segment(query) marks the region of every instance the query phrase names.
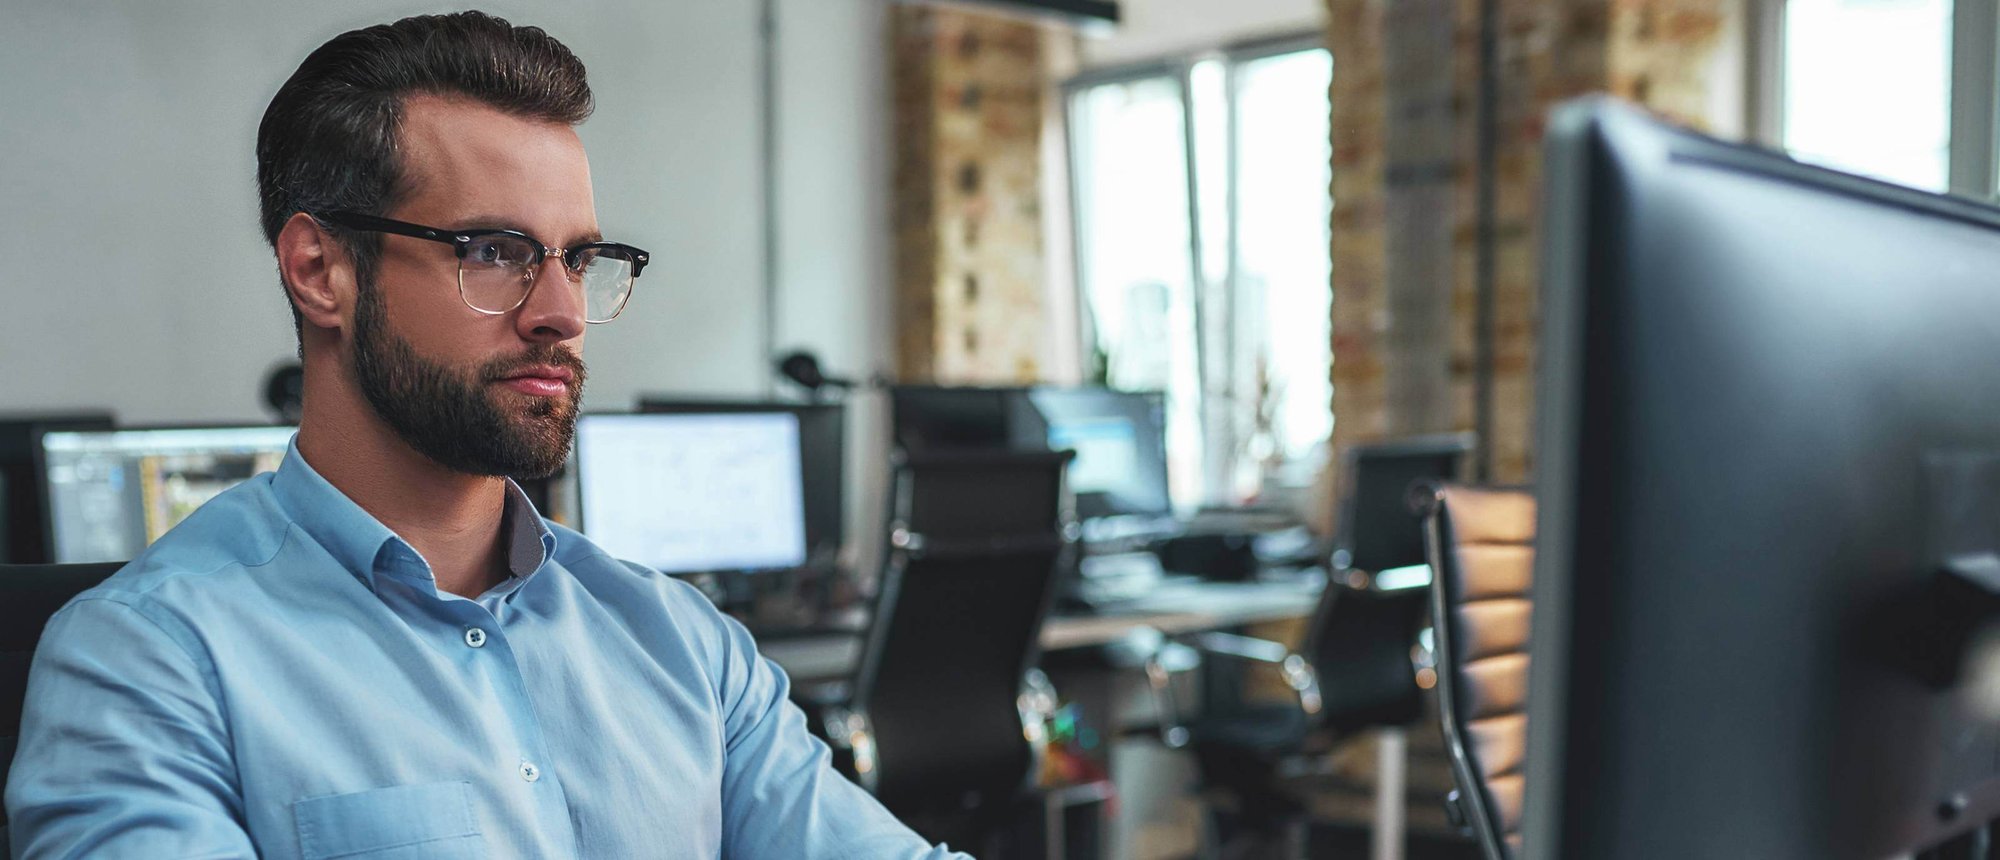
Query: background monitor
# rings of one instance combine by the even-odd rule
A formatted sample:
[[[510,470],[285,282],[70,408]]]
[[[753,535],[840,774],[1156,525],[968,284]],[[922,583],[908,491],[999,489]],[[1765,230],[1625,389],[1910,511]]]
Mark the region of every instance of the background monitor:
[[[44,430],[38,434],[42,489],[49,521],[49,543],[55,563],[128,561],[207,501],[256,474],[278,468],[296,428],[280,426],[245,426],[104,430]]]
[[[1711,141],[1602,101],[1565,107],[1550,124],[1538,466],[1539,517],[1528,721],[1525,858],[1885,858],[1924,847],[2000,816],[2000,719],[1993,657],[1955,666],[1966,650],[1951,634],[1993,621],[1994,592],[1946,571],[2000,567],[2000,209],[1799,165],[1779,155]]]
[[[1336,570],[1354,569],[1375,573],[1426,564],[1422,520],[1410,505],[1410,488],[1419,481],[1458,479],[1475,439],[1471,434],[1444,434],[1353,446],[1348,452],[1342,478],[1345,485],[1332,564]]]
[[[809,564],[830,561],[839,551],[845,538],[846,482],[845,407],[836,403],[789,403],[646,398],[640,404],[640,412],[667,414],[746,414],[782,412],[796,416],[799,424],[799,460]]]
[[[1076,454],[1067,471],[1068,485],[1075,495],[1077,516],[1084,519],[1118,516],[1161,517],[1172,515],[1165,444],[1165,397],[1160,392],[1130,392],[1091,387],[1040,387],[1025,394],[1046,426],[1043,440],[1050,450],[1073,450]]]
[[[627,415],[586,415],[578,421],[576,457],[581,530],[611,554],[671,573],[788,569],[805,565],[810,557],[806,508],[806,466],[802,451],[803,423],[799,411],[783,408],[682,410],[659,404],[666,411]]]
[[[910,452],[1015,449],[1042,450],[1046,427],[1025,396],[1027,389],[1000,387],[957,387],[909,385],[890,388],[892,434],[896,448]]]
[[[49,524],[41,476],[40,433],[53,429],[109,429],[114,425],[110,413],[80,412],[76,413],[21,413],[0,415],[0,562],[15,564],[47,564],[56,561],[49,543]]]

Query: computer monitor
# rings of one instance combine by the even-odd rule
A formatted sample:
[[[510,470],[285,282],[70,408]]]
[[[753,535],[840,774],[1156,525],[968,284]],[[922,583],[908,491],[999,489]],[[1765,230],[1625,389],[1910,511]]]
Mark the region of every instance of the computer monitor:
[[[1345,459],[1339,526],[1332,561],[1337,570],[1353,569],[1378,574],[1426,564],[1422,519],[1410,505],[1411,487],[1421,481],[1446,481],[1460,478],[1464,462],[1474,443],[1472,434],[1441,434],[1352,446]]]
[[[1523,856],[1529,858],[1887,858],[1932,845],[2000,816],[2000,730],[1992,654],[1959,667],[1961,612],[1992,616],[1993,590],[1969,585],[2000,564],[2000,209],[1840,174],[1678,130],[1606,101],[1565,106],[1550,122],[1537,458],[1539,506]]]
[[[1037,387],[1025,394],[1046,427],[1044,440],[1050,450],[1073,450],[1076,454],[1067,471],[1067,483],[1075,495],[1077,517],[1086,520],[1115,516],[1164,517],[1172,515],[1165,444],[1165,398],[1160,392],[1134,392],[1092,387]]]
[[[785,408],[681,410],[657,403],[658,413],[584,415],[577,424],[576,475],[582,531],[609,553],[670,573],[728,572],[791,569],[805,565],[810,557],[803,436],[806,424],[798,410]]]
[[[762,401],[703,400],[649,397],[641,399],[639,412],[671,414],[753,414],[781,412],[796,416],[799,428],[799,461],[809,563],[820,563],[837,555],[844,541],[846,508],[846,409],[839,403],[778,403]]]
[[[897,448],[911,453],[926,452],[1004,449],[1042,450],[1047,430],[1043,420],[1026,398],[1027,389],[1018,387],[965,387],[918,385],[903,385],[890,388],[892,437]]]
[[[41,432],[52,429],[107,429],[113,426],[113,417],[107,412],[78,411],[57,413],[13,413],[0,415],[0,562],[15,564],[47,564],[56,561],[49,545],[49,524],[42,484],[39,448]]]
[[[124,561],[132,558],[206,502],[256,474],[277,469],[296,429],[288,426],[239,426],[98,430],[42,430],[38,435],[41,487],[48,518],[48,541],[55,563]]]

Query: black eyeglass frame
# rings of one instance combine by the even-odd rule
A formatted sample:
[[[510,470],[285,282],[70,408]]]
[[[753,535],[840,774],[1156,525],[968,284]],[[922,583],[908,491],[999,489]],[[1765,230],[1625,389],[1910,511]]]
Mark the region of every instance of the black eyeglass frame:
[[[610,250],[627,258],[632,265],[631,278],[634,284],[649,260],[648,252],[627,244],[611,242],[591,242],[564,249],[547,246],[538,239],[518,230],[495,228],[468,230],[450,230],[356,212],[337,210],[310,214],[314,219],[324,224],[354,230],[400,235],[451,245],[460,261],[466,258],[469,246],[479,238],[489,236],[508,236],[524,240],[535,249],[535,257],[529,268],[537,272],[551,252],[561,255],[565,269],[580,273],[581,255],[592,250]],[[629,302],[631,287],[615,313],[606,319],[592,322],[608,322],[618,316]],[[477,311],[490,314],[510,312],[513,308],[495,312],[467,304]],[[525,303],[527,295],[524,291],[521,303]]]

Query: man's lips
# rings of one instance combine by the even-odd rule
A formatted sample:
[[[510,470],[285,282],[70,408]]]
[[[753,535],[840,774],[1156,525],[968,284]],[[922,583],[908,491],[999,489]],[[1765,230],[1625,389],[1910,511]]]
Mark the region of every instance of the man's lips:
[[[567,394],[574,376],[569,369],[555,366],[536,366],[513,372],[497,381],[517,391],[534,396],[556,397]]]

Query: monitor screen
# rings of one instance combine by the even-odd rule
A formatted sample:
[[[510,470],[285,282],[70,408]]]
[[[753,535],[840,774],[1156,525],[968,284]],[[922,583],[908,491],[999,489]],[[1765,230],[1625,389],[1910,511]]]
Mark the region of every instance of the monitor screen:
[[[2000,208],[1839,174],[1669,127],[1630,109],[1595,100],[1564,108],[1550,121],[1536,485],[1538,509],[1524,809],[1526,858],[1907,857],[2000,816],[2000,656],[1994,649],[2000,545]]]
[[[578,492],[583,533],[612,555],[671,573],[791,568],[803,565],[808,559],[799,415],[786,411],[586,415],[578,421],[576,449]]]
[[[284,457],[295,428],[281,427],[179,428],[42,432],[39,447],[51,542],[55,563],[128,561],[209,500],[258,473],[275,470]]]
[[[1073,450],[1076,456],[1068,468],[1068,485],[1076,497],[1077,516],[1088,519],[1112,516],[1165,516],[1172,513],[1168,488],[1163,396],[1156,392],[1128,392],[1097,388],[1046,388],[1035,388],[1026,395],[1047,426],[1045,441],[1050,450]]]
[[[845,407],[838,403],[784,403],[761,401],[669,398],[648,396],[640,401],[640,413],[706,414],[753,414],[788,413],[797,416],[799,431],[799,456],[805,516],[805,536],[808,548],[808,564],[831,563],[839,553],[844,541],[846,485]]]

